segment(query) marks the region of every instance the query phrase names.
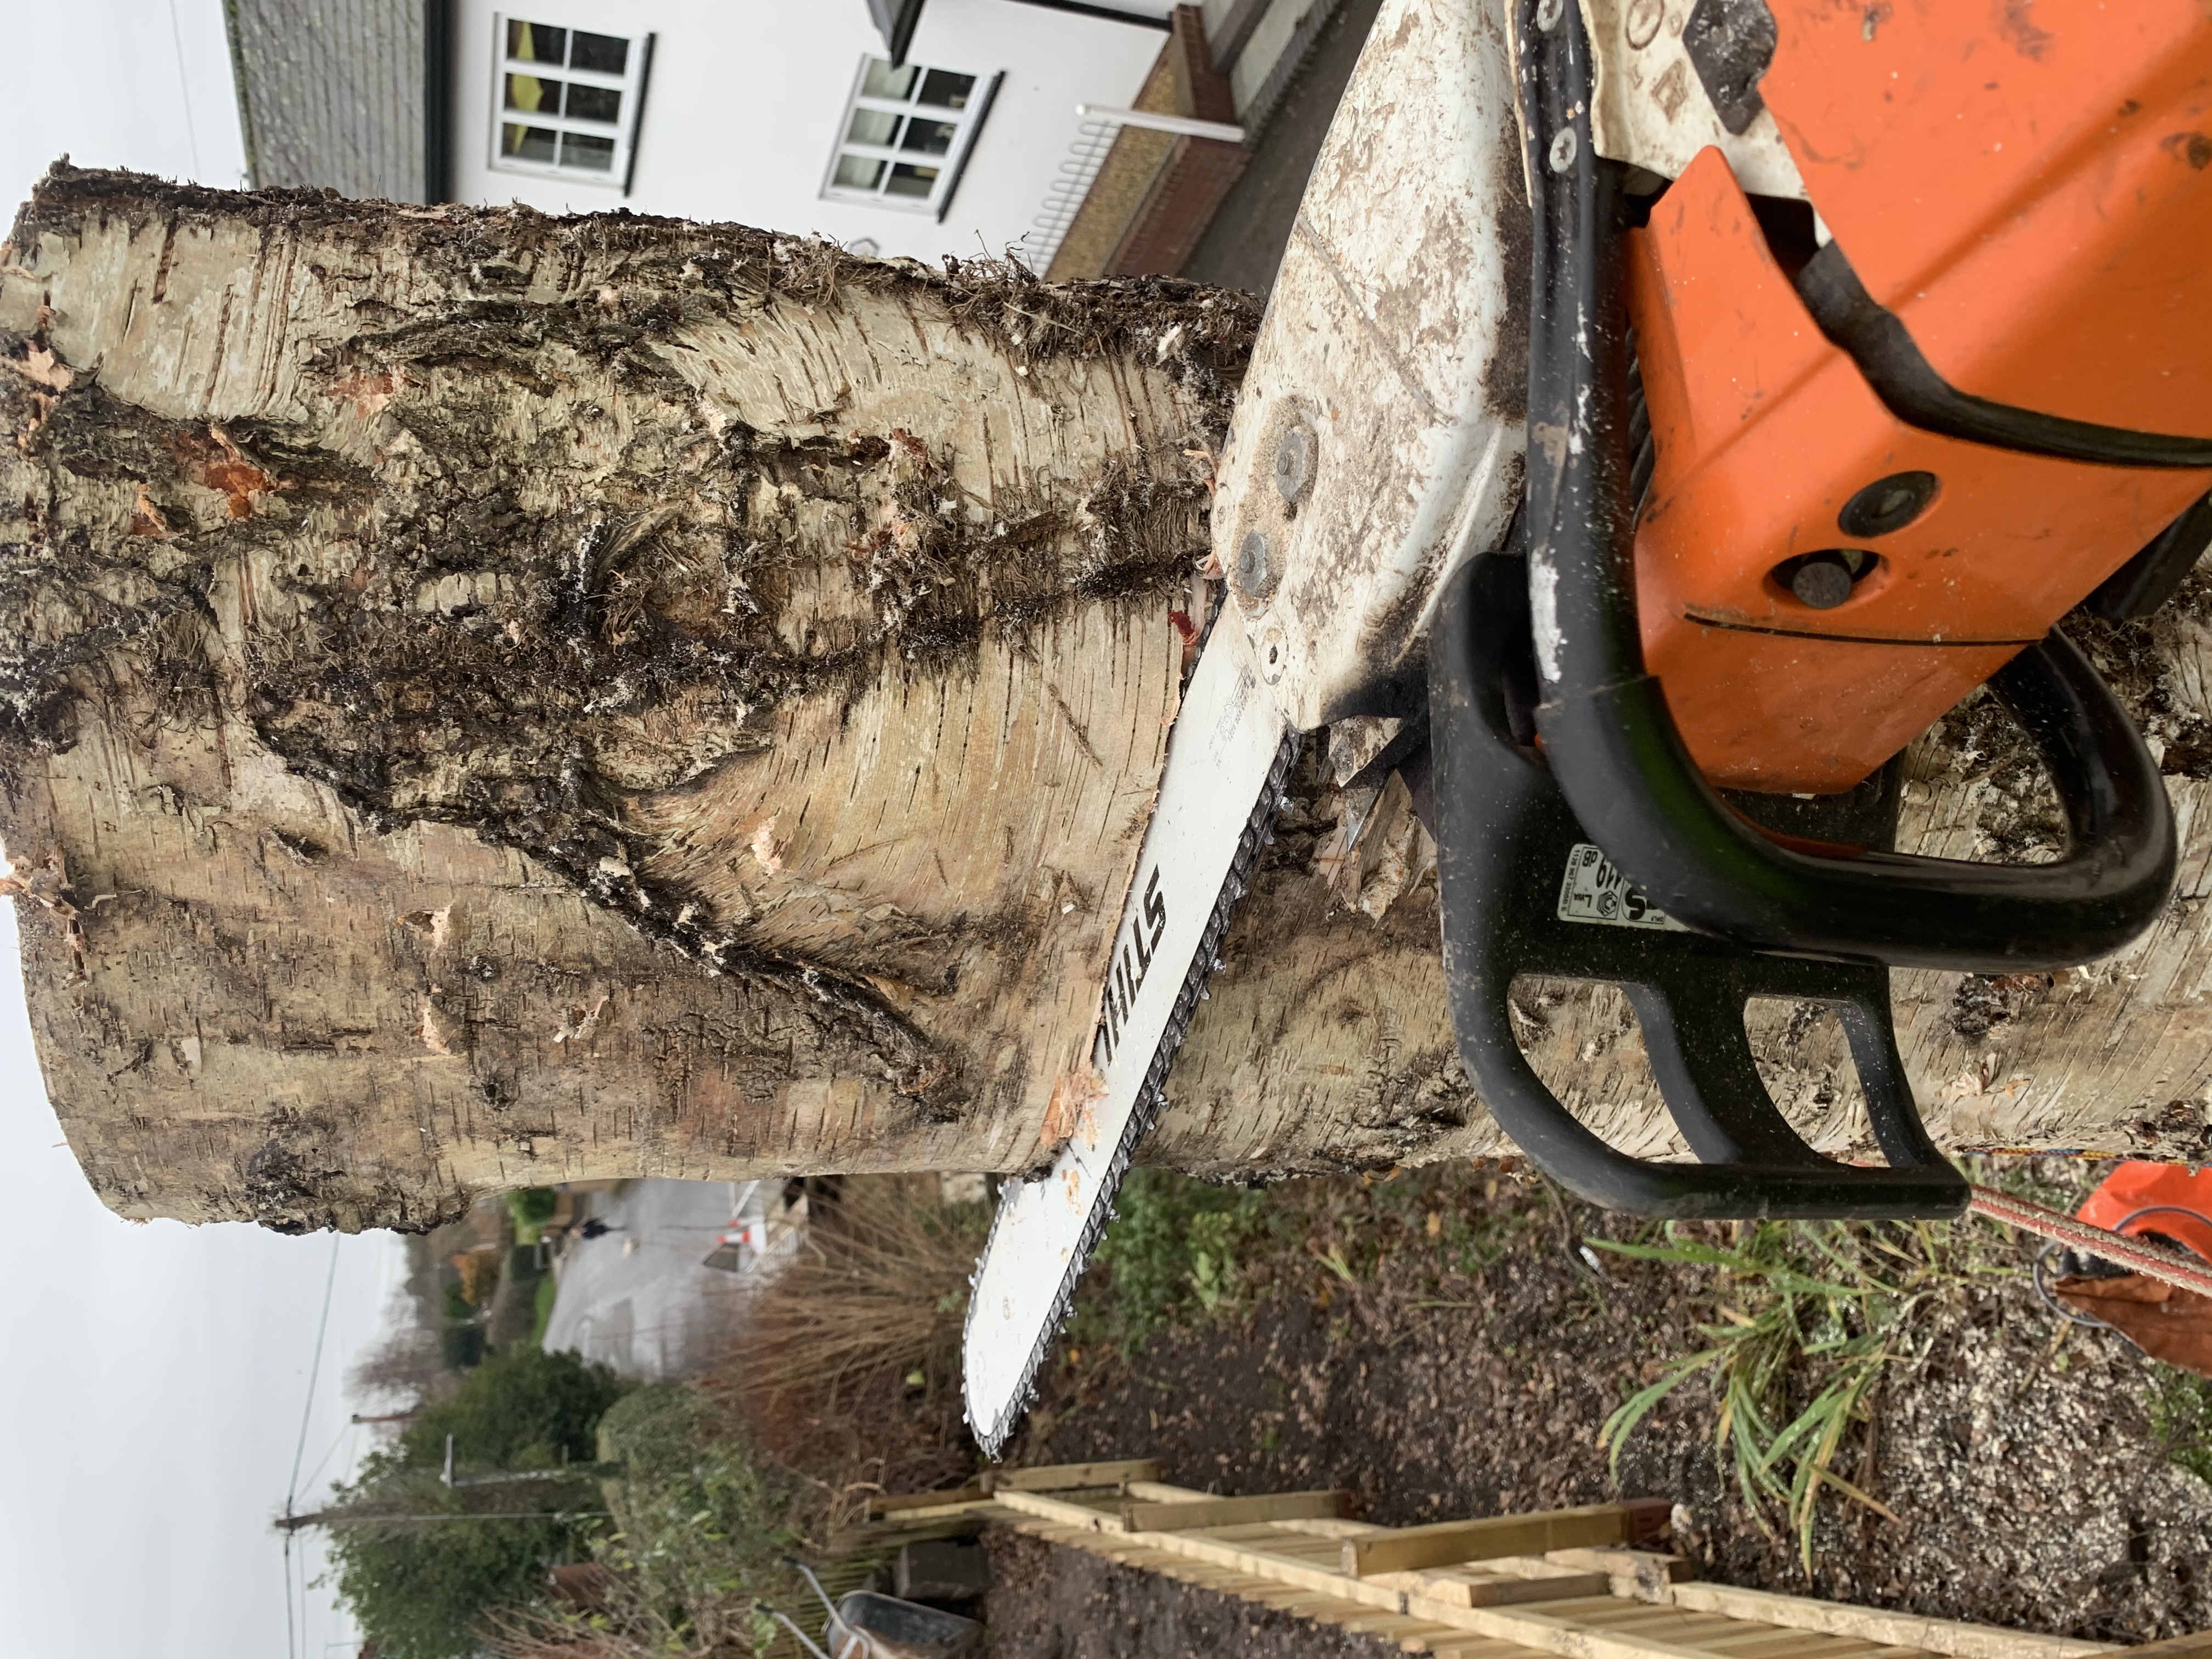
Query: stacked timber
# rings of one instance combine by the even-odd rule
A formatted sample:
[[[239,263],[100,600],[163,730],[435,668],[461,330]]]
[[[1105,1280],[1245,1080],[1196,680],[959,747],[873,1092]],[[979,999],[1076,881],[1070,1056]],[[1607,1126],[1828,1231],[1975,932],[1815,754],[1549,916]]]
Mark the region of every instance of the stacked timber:
[[[1331,1489],[1226,1498],[1163,1483],[1154,1459],[996,1471],[960,1491],[884,1500],[878,1508],[904,1521],[993,1522],[1137,1569],[1445,1659],[2080,1659],[2121,1652],[2139,1659],[2212,1659],[2212,1632],[2135,1649],[1694,1581],[1691,1563],[1662,1547],[1672,1505],[1662,1498],[1391,1528],[1348,1518],[1349,1493]]]

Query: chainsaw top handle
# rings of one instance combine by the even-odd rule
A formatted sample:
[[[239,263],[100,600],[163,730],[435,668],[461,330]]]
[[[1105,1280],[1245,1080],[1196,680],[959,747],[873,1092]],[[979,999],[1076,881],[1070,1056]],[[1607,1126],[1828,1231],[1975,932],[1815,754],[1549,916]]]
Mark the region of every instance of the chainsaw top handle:
[[[1699,772],[1644,661],[1632,559],[1634,516],[1629,495],[1626,324],[1620,216],[1622,166],[1597,157],[1591,141],[1591,61],[1579,5],[1519,0],[1518,75],[1534,222],[1528,417],[1529,601],[1542,693],[1536,718],[1559,787],[1589,833],[1660,908],[1686,924],[1758,948],[1901,966],[1976,971],[2039,970],[2067,967],[2124,946],[2165,908],[2179,861],[2172,809],[2157,769],[2126,711],[2079,651],[2057,631],[2021,653],[1989,683],[2036,745],[2065,815],[2072,844],[2057,862],[2033,866],[1973,863],[1867,850],[1852,856],[1820,857],[1776,843],[1728,806]]]

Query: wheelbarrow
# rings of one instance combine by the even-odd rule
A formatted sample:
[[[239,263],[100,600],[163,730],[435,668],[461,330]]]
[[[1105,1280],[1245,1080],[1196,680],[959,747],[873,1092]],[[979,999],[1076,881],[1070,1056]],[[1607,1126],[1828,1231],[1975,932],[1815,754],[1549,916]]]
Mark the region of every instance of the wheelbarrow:
[[[786,1559],[805,1578],[829,1614],[820,1646],[807,1638],[793,1621],[776,1609],[767,1609],[817,1659],[963,1659],[978,1650],[982,1627],[977,1621],[875,1591],[854,1591],[833,1603],[812,1571],[801,1564]]]

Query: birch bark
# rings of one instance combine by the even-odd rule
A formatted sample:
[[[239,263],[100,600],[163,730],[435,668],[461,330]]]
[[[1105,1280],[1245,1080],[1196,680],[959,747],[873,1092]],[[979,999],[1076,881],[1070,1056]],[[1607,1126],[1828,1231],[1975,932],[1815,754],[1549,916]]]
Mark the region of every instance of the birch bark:
[[[1204,621],[1207,482],[1257,317],[1250,301],[1165,281],[1046,286],[998,267],[873,264],[805,240],[664,221],[341,203],[312,192],[231,195],[58,167],[0,251],[0,811],[47,1089],[94,1189],[122,1212],[306,1227],[428,1224],[492,1188],[588,1176],[1030,1166],[1082,1091],[1098,979],[1164,753],[1189,627]],[[1348,800],[1312,744],[1295,801],[1182,1059],[1153,1157],[1242,1176],[1507,1151],[1453,1061],[1437,969],[1432,854],[1401,788]],[[2051,984],[1899,976],[1899,1023],[1939,1133],[1947,1141],[2201,1152],[2212,1041],[2197,771],[2212,772],[2203,592],[2147,629],[2098,641],[2163,738],[2189,841],[2182,901],[2126,960]],[[1663,1122],[1626,1012],[1604,993],[1531,988],[1529,1043],[1580,1108],[1632,1143],[1659,1145]],[[2050,833],[2028,775],[1971,710],[1917,754],[1912,836],[1949,850]],[[1863,1139],[1838,1039],[1783,1012],[1760,1027],[1784,1097],[1836,1146]]]

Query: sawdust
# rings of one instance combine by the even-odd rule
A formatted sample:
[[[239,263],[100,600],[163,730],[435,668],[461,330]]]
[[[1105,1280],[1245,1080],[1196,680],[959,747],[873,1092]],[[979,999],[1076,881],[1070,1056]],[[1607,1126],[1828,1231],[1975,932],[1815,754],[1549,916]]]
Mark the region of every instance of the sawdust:
[[[2064,617],[2061,629],[2081,648],[2134,718],[2165,776],[2212,779],[2212,707],[2198,667],[2202,647],[2212,635],[2212,576],[2201,569],[2190,574],[2166,605],[2151,618],[2115,625],[2079,609]],[[2057,801],[2027,737],[1986,689],[1964,700],[1908,750],[1907,773],[1913,781],[1973,779],[1977,790],[1982,843],[1977,855],[2005,861],[2040,862],[2057,857],[2065,844],[2064,822]]]

